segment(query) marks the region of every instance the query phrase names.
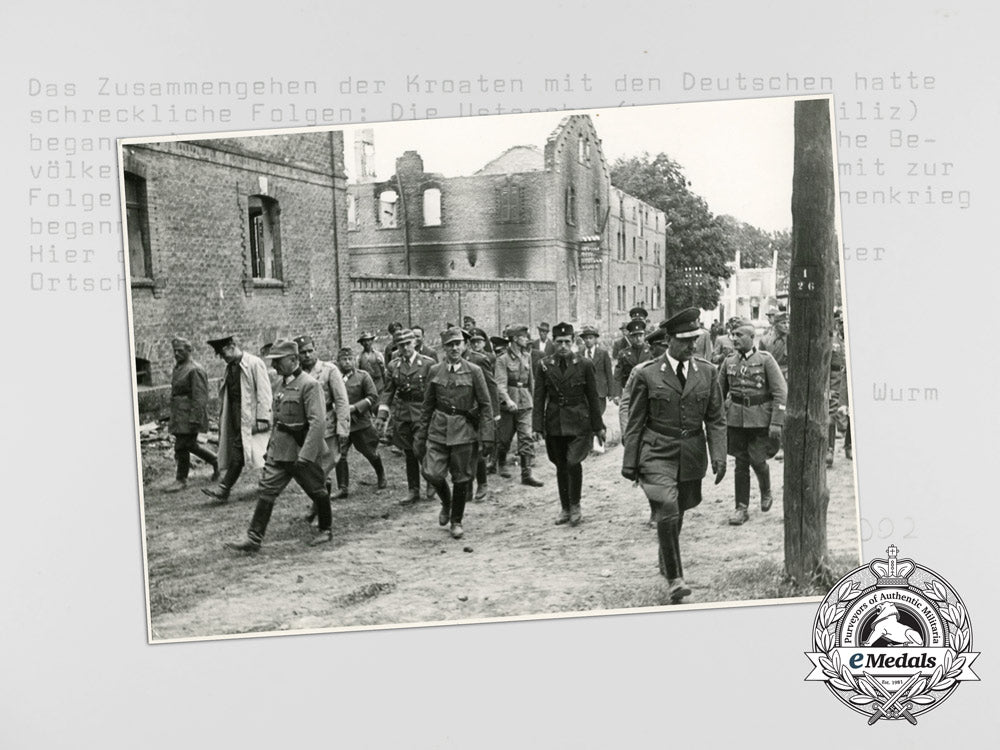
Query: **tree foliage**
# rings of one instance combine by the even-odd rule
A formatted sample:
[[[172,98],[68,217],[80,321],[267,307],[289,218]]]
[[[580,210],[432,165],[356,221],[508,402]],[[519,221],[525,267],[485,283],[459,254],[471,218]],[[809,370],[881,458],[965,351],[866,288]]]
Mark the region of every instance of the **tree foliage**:
[[[703,198],[692,192],[680,165],[664,153],[652,157],[646,152],[639,156],[618,159],[611,167],[611,181],[614,186],[666,213],[667,227],[664,258],[666,279],[666,311],[668,316],[684,308],[693,306],[709,310],[717,305],[722,282],[732,274],[728,264],[735,258],[735,249],[730,243],[722,222],[712,214]]]

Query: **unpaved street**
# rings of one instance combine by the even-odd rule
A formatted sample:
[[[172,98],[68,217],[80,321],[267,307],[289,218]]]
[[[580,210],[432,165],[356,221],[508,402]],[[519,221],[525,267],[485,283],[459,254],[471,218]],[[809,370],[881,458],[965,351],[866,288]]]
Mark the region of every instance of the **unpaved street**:
[[[313,535],[302,518],[309,501],[293,483],[279,499],[262,550],[254,556],[223,550],[223,541],[242,537],[252,512],[254,472],[245,473],[227,505],[213,504],[199,489],[209,485],[207,468],[195,468],[187,490],[173,495],[161,490],[171,480],[172,454],[165,447],[143,451],[151,618],[153,641],[255,632],[288,631],[464,620],[656,606],[664,604],[665,582],[657,570],[656,532],[644,526],[649,510],[641,490],[620,477],[621,447],[614,446],[584,463],[583,523],[574,528],[553,525],[558,509],[554,470],[540,449],[535,473],[546,485],[538,490],[519,485],[516,466],[512,480],[491,476],[491,497],[467,507],[464,538],[456,542],[437,522],[438,503],[428,500],[405,508],[397,502],[406,493],[401,459],[383,448],[391,488],[376,493],[370,466],[352,452],[352,496],[334,503],[334,544],[311,548],[304,543]],[[776,502],[769,514],[760,513],[755,483],[749,523],[737,528],[726,523],[732,508],[732,458],[728,474],[717,488],[706,478],[703,504],[686,514],[681,538],[686,580],[694,591],[687,605],[822,593],[796,590],[783,581],[782,463],[771,462]],[[828,542],[833,572],[837,577],[858,564],[858,540],[852,466],[840,451],[828,477],[830,492]],[[616,420],[611,406],[605,420]]]

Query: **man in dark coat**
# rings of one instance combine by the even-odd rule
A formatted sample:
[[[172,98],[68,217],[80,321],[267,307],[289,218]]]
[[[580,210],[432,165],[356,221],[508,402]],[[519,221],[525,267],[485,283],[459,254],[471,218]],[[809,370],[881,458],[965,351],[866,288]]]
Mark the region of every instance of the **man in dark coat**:
[[[171,341],[175,363],[171,381],[170,421],[169,428],[175,439],[175,456],[177,467],[174,482],[166,488],[167,493],[185,489],[190,468],[190,455],[194,454],[213,467],[212,481],[217,481],[219,474],[217,458],[215,454],[198,444],[197,434],[208,430],[208,377],[202,366],[191,358],[192,344],[186,339],[177,336]]]
[[[452,328],[440,334],[446,360],[432,368],[422,407],[419,424],[414,436],[414,452],[422,462],[421,471],[441,500],[441,509],[438,520],[441,527],[449,524],[452,537],[459,540],[464,534],[462,524],[465,506],[471,492],[472,480],[475,474],[481,436],[480,430],[485,427],[487,437],[492,438],[493,419],[491,402],[484,375],[480,367],[463,358],[464,337],[460,329]],[[446,478],[450,472],[453,487],[449,488]]]
[[[382,391],[384,387],[386,370],[386,361],[384,355],[373,348],[375,337],[372,332],[363,332],[357,340],[363,349],[357,359],[357,369],[368,372],[378,393]]]
[[[661,574],[667,578],[669,602],[678,603],[692,591],[684,582],[679,542],[683,511],[701,502],[701,482],[707,470],[709,451],[716,485],[723,479],[726,469],[726,425],[718,370],[708,361],[691,357],[695,342],[700,333],[698,308],[688,308],[666,321],[667,350],[662,359],[635,370],[624,442],[622,475],[627,479],[639,482],[651,504],[655,505]]]
[[[582,463],[589,453],[595,436],[602,445],[606,435],[598,399],[594,363],[572,352],[574,334],[573,327],[567,323],[559,323],[553,329],[554,354],[541,359],[534,389],[533,429],[537,440],[544,439],[549,460],[555,465],[561,508],[556,524],[578,525],[581,521]]]

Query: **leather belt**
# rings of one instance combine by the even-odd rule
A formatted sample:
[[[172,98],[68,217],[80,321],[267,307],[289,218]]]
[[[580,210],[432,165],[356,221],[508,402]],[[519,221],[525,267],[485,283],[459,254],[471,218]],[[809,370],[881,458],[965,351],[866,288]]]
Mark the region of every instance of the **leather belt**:
[[[773,398],[771,394],[765,394],[745,395],[740,393],[730,392],[730,396],[732,403],[744,406],[751,406],[760,405],[771,401]]]
[[[666,437],[677,438],[688,438],[702,436],[703,432],[702,427],[687,429],[680,429],[669,427],[658,427],[652,424],[646,423],[646,429]]]
[[[453,405],[444,406],[440,405],[435,408],[435,410],[446,415],[456,415],[464,417],[467,419],[472,419],[473,415],[470,411],[457,408]]]

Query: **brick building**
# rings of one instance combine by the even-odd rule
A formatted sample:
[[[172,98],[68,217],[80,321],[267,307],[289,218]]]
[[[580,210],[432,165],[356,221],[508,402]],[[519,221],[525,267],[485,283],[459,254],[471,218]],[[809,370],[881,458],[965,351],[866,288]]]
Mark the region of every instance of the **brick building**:
[[[345,249],[347,209],[342,132],[328,132],[196,141],[133,144],[122,147],[132,295],[132,317],[137,380],[146,402],[157,399],[158,386],[168,387],[173,363],[170,341],[175,334],[187,337],[195,344],[195,356],[214,378],[222,375],[224,365],[205,344],[207,339],[233,333],[245,350],[256,353],[261,345],[281,337],[311,332],[323,357],[334,354],[344,336],[340,311],[350,308],[350,281]]]
[[[348,186],[348,240],[350,247],[354,329],[384,330],[388,317],[425,326],[432,333],[468,314],[491,333],[514,321],[534,325],[543,320],[594,324],[610,333],[632,305],[642,302],[654,313],[663,308],[665,227],[664,213],[613,187],[599,138],[589,115],[564,117],[541,149],[531,145],[513,146],[472,175],[448,178],[427,170],[418,151],[407,151],[396,160],[396,174],[383,181],[365,178]]]

